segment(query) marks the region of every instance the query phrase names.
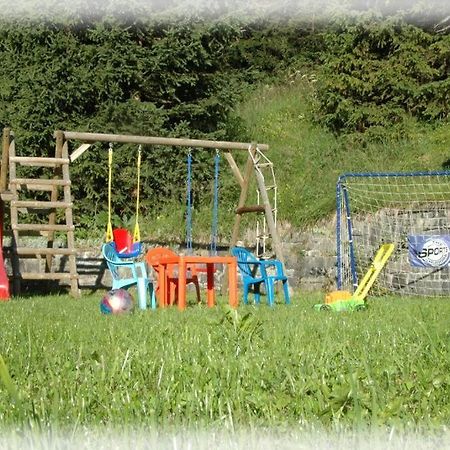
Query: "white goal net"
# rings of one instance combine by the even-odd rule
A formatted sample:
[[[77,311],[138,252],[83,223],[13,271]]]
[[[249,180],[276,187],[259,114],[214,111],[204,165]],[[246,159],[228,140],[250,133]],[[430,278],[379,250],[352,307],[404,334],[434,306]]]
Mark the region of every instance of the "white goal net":
[[[450,172],[420,172],[416,173],[375,173],[345,174],[339,178],[336,191],[337,209],[337,288],[353,291],[369,266],[376,252],[383,243],[394,243],[396,249],[374,285],[372,294],[393,293],[408,295],[435,296],[450,295]]]

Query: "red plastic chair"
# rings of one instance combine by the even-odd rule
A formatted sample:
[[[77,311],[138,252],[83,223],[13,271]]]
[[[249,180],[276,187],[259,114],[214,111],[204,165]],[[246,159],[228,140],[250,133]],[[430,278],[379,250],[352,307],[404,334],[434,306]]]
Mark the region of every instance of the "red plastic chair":
[[[150,266],[158,273],[160,259],[167,257],[179,257],[176,253],[169,249],[164,247],[157,247],[147,251],[145,258],[148,266]],[[169,266],[167,270],[167,280],[169,287],[169,302],[172,306],[178,299],[177,291],[178,283],[178,278],[174,272],[174,266]],[[201,302],[200,291],[197,270],[195,265],[188,265],[186,269],[187,271],[186,284],[194,283],[196,289],[197,299],[199,303]],[[156,293],[159,303],[161,303],[161,293],[158,286],[156,289]]]

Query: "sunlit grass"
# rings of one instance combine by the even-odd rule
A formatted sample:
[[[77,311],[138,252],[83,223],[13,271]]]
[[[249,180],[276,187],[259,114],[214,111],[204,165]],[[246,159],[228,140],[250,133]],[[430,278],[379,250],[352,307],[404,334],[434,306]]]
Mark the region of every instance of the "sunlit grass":
[[[77,301],[65,296],[18,299],[0,305],[2,314],[0,345],[3,361],[0,392],[0,420],[5,427],[26,423],[67,427],[107,425],[117,426],[210,427],[280,427],[308,424],[329,428],[336,426],[351,427],[361,425],[427,429],[447,424],[450,418],[450,357],[448,349],[450,308],[446,299],[409,299],[385,298],[372,300],[368,311],[361,313],[327,314],[315,312],[311,306],[321,300],[321,295],[297,295],[292,306],[278,305],[273,309],[266,307],[241,307],[235,312],[227,308],[225,299],[221,299],[222,306],[212,309],[192,305],[185,313],[174,309],[140,312],[121,317],[103,316],[99,310],[100,294]],[[5,385],[5,369],[14,387]]]
[[[278,220],[299,229],[327,218],[335,212],[335,192],[338,176],[348,172],[374,172],[443,170],[449,167],[447,152],[450,142],[450,122],[434,127],[421,125],[412,119],[408,125],[408,137],[379,143],[370,142],[364,134],[339,138],[314,122],[314,77],[306,76],[275,85],[261,86],[253,91],[242,104],[236,106],[235,114],[241,122],[242,128],[233,139],[241,141],[269,144],[268,157],[273,161],[278,190]],[[180,244],[185,242],[186,205],[184,196],[153,209],[151,215],[139,218],[142,237],[150,241]],[[227,245],[231,237],[240,188],[223,156],[220,161],[218,224],[219,243]],[[208,246],[212,222],[213,185],[212,180],[203,204],[195,204],[193,212],[193,238],[196,243]],[[83,239],[95,237],[101,240],[105,229],[91,229],[81,230],[76,231]],[[244,215],[241,229],[255,229],[255,215]],[[246,204],[254,204],[256,200],[256,185],[253,179]],[[243,172],[246,159],[246,152],[234,152],[234,156]],[[115,224],[133,229],[135,218],[131,217]],[[106,229],[106,204],[103,212]]]
[[[338,138],[314,122],[314,77],[305,73],[303,77],[275,86],[262,86],[251,95],[238,109],[237,113],[243,120],[246,139],[270,144],[268,155],[273,162],[278,180],[279,194],[278,210],[280,219],[297,226],[313,223],[330,215],[335,209],[335,186],[339,176],[348,172],[377,172],[442,170],[447,168],[449,164],[445,149],[450,144],[450,123],[444,123],[434,128],[421,125],[412,119],[408,125],[408,136],[397,141],[393,140],[378,143],[370,142],[364,134]]]

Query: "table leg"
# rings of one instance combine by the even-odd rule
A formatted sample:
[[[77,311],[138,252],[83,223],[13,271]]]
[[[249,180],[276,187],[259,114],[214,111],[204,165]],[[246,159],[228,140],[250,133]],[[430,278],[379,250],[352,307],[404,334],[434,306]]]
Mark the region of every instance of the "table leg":
[[[167,287],[166,278],[166,266],[162,264],[159,264],[158,269],[158,284],[159,296],[158,301],[159,303],[159,307],[164,308],[166,305],[166,291]]]
[[[180,310],[184,310],[186,307],[186,264],[183,256],[180,256],[179,262],[178,285],[178,306]]]
[[[237,263],[238,262],[234,261],[228,264],[229,269],[228,278],[229,301],[230,307],[237,308],[239,304],[238,298],[237,277]]]
[[[207,266],[207,306],[212,308],[215,304],[214,278],[214,276],[215,268],[214,263],[208,263]]]

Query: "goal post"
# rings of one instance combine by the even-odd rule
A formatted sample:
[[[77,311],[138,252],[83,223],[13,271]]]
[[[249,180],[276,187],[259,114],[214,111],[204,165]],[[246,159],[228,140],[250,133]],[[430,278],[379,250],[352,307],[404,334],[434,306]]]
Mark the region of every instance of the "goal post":
[[[376,252],[382,244],[391,243],[395,244],[395,251],[374,286],[375,293],[393,293],[405,295],[436,296],[450,295],[450,171],[433,171],[435,172],[385,173],[348,173],[339,177],[336,187],[336,197],[337,289],[355,291],[361,277],[368,268]]]

